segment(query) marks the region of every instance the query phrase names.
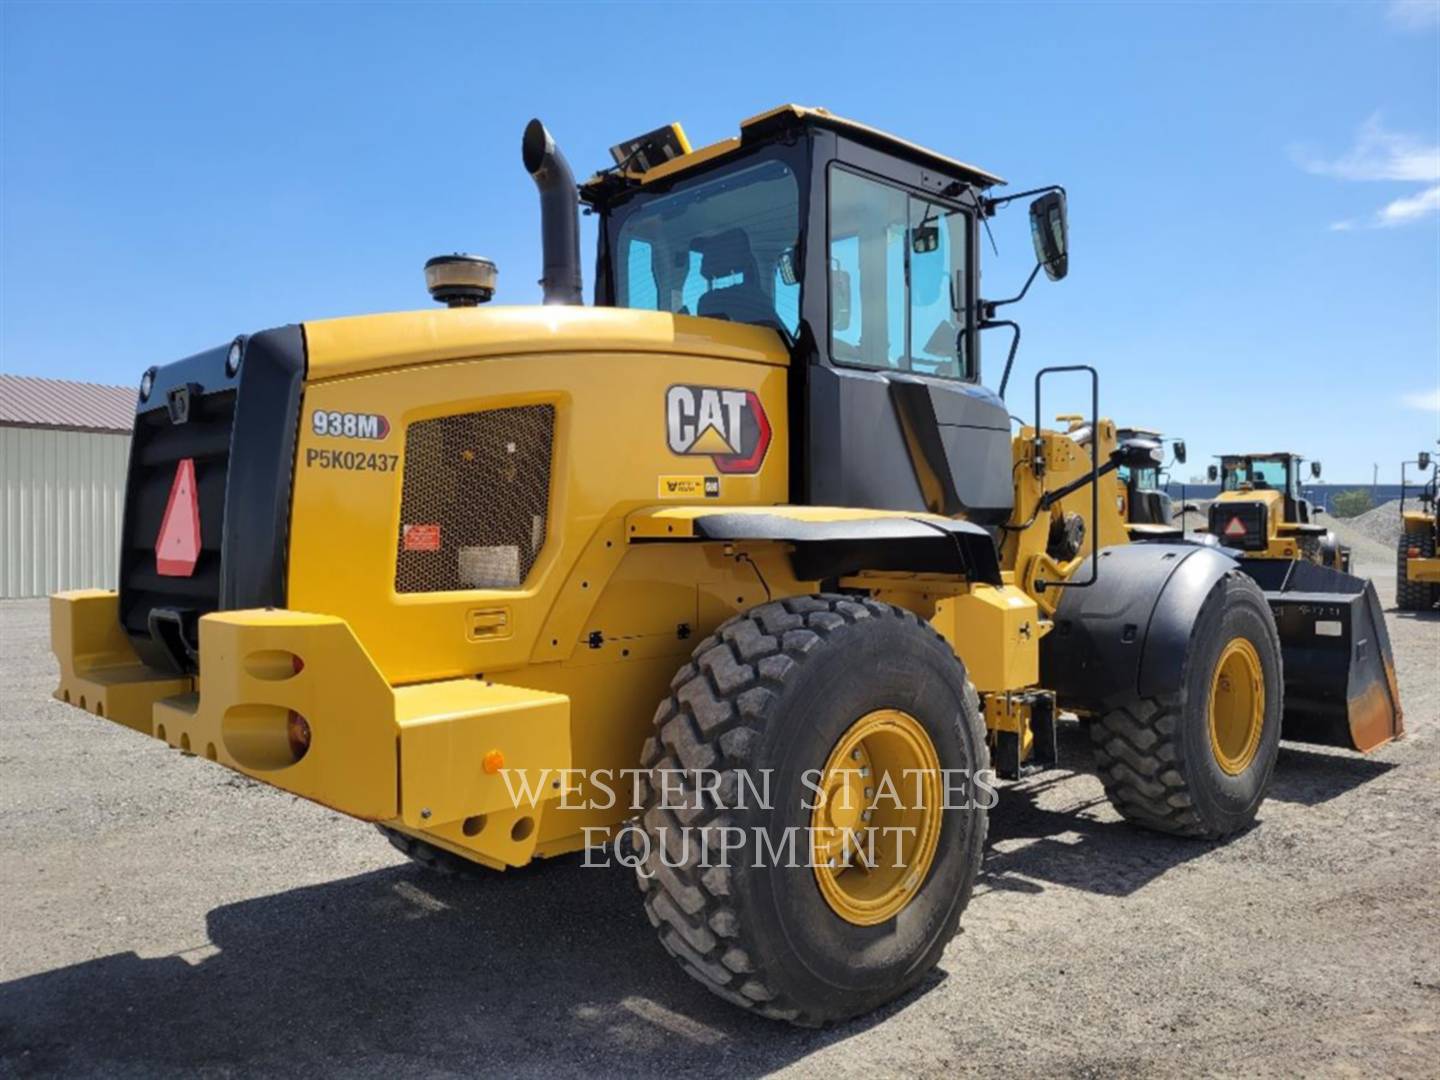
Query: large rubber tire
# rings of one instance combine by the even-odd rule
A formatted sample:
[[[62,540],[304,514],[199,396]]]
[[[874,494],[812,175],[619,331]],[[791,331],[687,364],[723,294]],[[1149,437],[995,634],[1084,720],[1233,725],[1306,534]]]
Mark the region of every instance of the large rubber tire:
[[[989,759],[977,696],[949,645],[930,627],[908,611],[859,597],[822,594],[767,603],[730,620],[698,645],[655,715],[656,734],[645,743],[644,826],[650,850],[638,873],[645,909],[664,946],[691,976],[724,999],[768,1017],[812,1027],[865,1013],[913,988],[938,961],[968,903],[982,858],[987,819],[984,807],[944,809],[930,872],[907,905],[888,921],[865,927],[842,919],[826,903],[810,866],[757,865],[751,848],[727,860],[702,860],[697,842],[684,854],[669,848],[671,868],[658,856],[661,845],[680,836],[680,828],[737,826],[749,837],[762,828],[777,844],[786,831],[810,823],[801,777],[805,770],[820,770],[847,727],[876,709],[902,709],[924,726],[944,770],[989,770]],[[704,809],[671,810],[660,804],[661,770],[719,770],[721,807],[707,794]],[[732,797],[742,770],[771,778],[768,806]],[[683,792],[672,772],[666,804],[692,804],[696,791],[692,776],[684,776]]]
[[[1102,714],[1089,728],[1098,771],[1110,802],[1130,822],[1156,831],[1199,838],[1221,838],[1248,827],[1263,802],[1278,753],[1283,707],[1283,683],[1280,645],[1272,614],[1258,585],[1237,569],[1218,581],[1202,605],[1182,665],[1180,690],[1174,694],[1132,700]],[[1223,771],[1211,749],[1209,703],[1213,676],[1224,649],[1237,636],[1246,639],[1258,654],[1265,695],[1259,745],[1245,770],[1233,776]]]
[[[491,872],[482,866],[435,845],[382,825],[375,826],[391,845],[427,871],[452,880],[476,880]]]
[[[1435,601],[1435,588],[1431,583],[1410,581],[1407,575],[1407,564],[1408,552],[1411,547],[1417,548],[1420,556],[1426,558],[1433,557],[1435,553],[1434,534],[1428,529],[1418,533],[1407,533],[1403,529],[1397,541],[1396,605],[1399,610],[1416,611],[1428,610]]]

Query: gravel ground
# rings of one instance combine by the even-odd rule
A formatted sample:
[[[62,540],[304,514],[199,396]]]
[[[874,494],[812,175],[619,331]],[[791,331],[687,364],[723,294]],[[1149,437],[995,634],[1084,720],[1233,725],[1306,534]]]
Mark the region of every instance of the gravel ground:
[[[751,1075],[780,1071],[862,1077],[905,1074],[1070,1075],[1435,1075],[1440,1052],[1440,693],[1440,617],[1388,613],[1410,735],[1370,757],[1286,745],[1258,827],[1222,846],[1152,836],[1123,825],[1108,807],[1073,730],[1062,748],[1076,764],[1007,788],[992,816],[990,853],[963,930],[926,986],[876,1016],[822,1032],[801,1031],[740,1015],[682,975],[656,943],[628,874],[562,861],[469,884],[438,883],[402,861],[373,830],[47,700],[53,681],[42,602],[0,604],[0,860],[0,1076],[49,1074],[122,1076],[266,1074]],[[1366,561],[1387,604],[1393,594],[1393,562]]]

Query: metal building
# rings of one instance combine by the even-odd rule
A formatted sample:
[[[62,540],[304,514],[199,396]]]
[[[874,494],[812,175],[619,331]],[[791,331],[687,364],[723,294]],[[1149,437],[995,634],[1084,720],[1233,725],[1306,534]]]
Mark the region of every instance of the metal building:
[[[133,388],[0,374],[0,598],[33,597],[68,588],[115,587],[121,514],[136,392]]]

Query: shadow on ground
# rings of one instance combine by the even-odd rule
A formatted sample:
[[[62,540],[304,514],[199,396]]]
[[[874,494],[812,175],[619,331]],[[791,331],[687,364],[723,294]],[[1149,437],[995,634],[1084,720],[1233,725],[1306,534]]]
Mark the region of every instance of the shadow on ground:
[[[1217,844],[1153,833],[1118,820],[1103,809],[1108,803],[1096,784],[1096,797],[1088,804],[1051,809],[1044,808],[1045,794],[1075,773],[1054,770],[1006,787],[990,820],[989,842],[1002,848],[988,853],[979,883],[983,889],[1036,893],[1053,884],[1111,896],[1131,895],[1171,869],[1209,853]],[[1283,743],[1267,798],[1280,802],[1314,806],[1336,798],[1388,772],[1395,765],[1347,753],[1318,752]],[[1058,731],[1060,760],[1078,772],[1092,772],[1088,737],[1080,724],[1063,724]]]
[[[743,1014],[692,982],[663,951],[644,915],[630,870],[584,868],[577,857],[468,883],[440,880],[411,867],[399,867],[216,908],[206,919],[213,950],[148,959],[127,952],[0,984],[0,1075],[279,1072],[438,1073],[634,1075],[666,1071],[743,1076],[767,1072],[880,1022],[944,980],[938,972],[914,994],[860,1021],[825,1031],[806,1031]]]

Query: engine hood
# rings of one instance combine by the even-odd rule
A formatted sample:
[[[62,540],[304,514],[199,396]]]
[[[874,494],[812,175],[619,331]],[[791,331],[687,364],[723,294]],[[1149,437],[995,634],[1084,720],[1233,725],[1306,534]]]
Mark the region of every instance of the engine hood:
[[[719,320],[627,309],[551,305],[440,309],[359,316],[304,323],[310,381],[325,380],[426,363],[531,354],[589,352],[662,352],[785,366],[790,357],[778,333],[769,329]]]

